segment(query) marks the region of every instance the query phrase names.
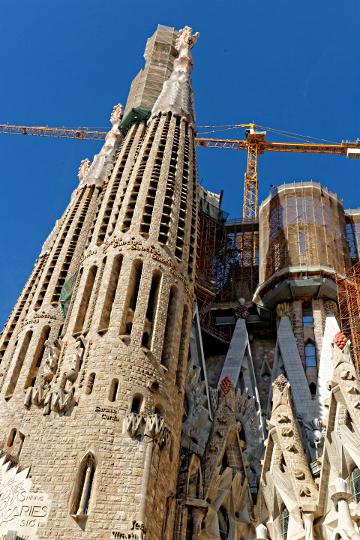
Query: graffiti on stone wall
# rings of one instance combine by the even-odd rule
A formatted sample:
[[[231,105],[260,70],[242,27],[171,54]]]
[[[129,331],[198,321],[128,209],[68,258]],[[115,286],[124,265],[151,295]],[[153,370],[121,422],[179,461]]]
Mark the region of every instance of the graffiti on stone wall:
[[[17,473],[17,468],[9,469],[11,462],[5,463],[6,456],[3,456],[0,460],[0,537],[6,536],[9,531],[16,532],[16,537],[24,537],[29,540],[34,540],[38,538],[37,530],[39,525],[43,526],[46,524],[49,514],[51,502],[46,493],[31,493],[32,480],[28,478],[29,468]]]

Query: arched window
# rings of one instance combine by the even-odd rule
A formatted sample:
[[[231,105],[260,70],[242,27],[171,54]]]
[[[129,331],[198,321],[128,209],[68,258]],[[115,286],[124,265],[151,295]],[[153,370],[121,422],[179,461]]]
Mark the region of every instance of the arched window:
[[[358,467],[355,467],[352,472],[351,474],[350,481],[350,488],[351,492],[354,497],[356,503],[360,503],[360,471]]]
[[[87,456],[82,461],[79,467],[79,470],[70,502],[70,513],[73,517],[80,516],[86,516],[89,512],[90,505],[95,472],[95,464],[94,457],[90,451]]]
[[[6,397],[10,398],[13,394],[23,365],[29,346],[30,342],[33,332],[30,329],[26,334],[15,363],[11,377],[8,387],[6,391]]]
[[[15,428],[11,430],[8,440],[7,445],[8,447],[12,447],[15,441],[15,439],[17,434],[17,430]]]
[[[138,414],[139,414],[141,406],[142,400],[142,396],[138,394],[134,396],[132,401],[131,412]]]
[[[161,415],[164,410],[163,406],[161,404],[157,404],[155,407],[154,412],[156,414]]]
[[[120,382],[116,379],[113,379],[110,384],[109,395],[109,400],[110,402],[114,402],[116,400],[118,391],[119,383]]]
[[[220,537],[221,540],[227,540],[229,533],[229,518],[226,509],[222,506],[220,506],[220,507],[217,514],[219,527]]]
[[[281,513],[280,520],[280,529],[283,540],[287,540],[287,536],[289,523],[289,512],[288,510],[285,506]]]
[[[316,353],[315,346],[313,343],[309,342],[305,345],[305,351],[306,369],[310,369],[314,367],[316,367]]]

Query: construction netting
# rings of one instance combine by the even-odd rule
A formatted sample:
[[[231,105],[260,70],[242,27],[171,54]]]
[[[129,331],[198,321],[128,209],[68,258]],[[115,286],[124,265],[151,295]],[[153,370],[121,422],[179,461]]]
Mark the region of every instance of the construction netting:
[[[338,290],[338,298],[341,321],[342,330],[346,337],[351,340],[351,350],[353,359],[359,376],[360,374],[360,262],[349,269],[344,269],[341,273],[337,274],[336,278]]]
[[[345,212],[346,226],[347,236],[349,244],[351,262],[353,265],[360,261],[360,209],[352,210],[346,210]]]
[[[349,268],[351,264],[346,228],[345,216],[342,202],[338,197],[316,182],[302,182],[282,185],[269,197],[261,204],[259,213],[260,231],[260,284],[268,279],[277,271],[287,266],[298,267],[326,267],[338,270],[345,267]]]
[[[124,114],[124,118],[127,116],[132,108],[142,107],[152,109],[162,90],[164,81],[168,80],[173,70],[173,65],[177,52],[175,48],[175,43],[178,36],[178,32],[174,28],[158,25],[158,29],[151,38],[148,39],[144,55],[146,62],[145,68],[141,70],[132,82]]]
[[[65,319],[70,305],[71,299],[76,282],[78,272],[77,272],[71,276],[71,278],[65,282],[61,290],[60,299],[60,303],[63,314]]]

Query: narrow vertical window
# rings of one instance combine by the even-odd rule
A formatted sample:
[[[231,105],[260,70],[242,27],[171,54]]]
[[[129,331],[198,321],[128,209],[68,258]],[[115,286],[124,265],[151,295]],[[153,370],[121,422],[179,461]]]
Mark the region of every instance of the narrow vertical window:
[[[162,273],[156,270],[153,274],[152,283],[150,291],[147,309],[146,317],[147,321],[151,326],[151,328],[147,327],[143,335],[143,339],[142,344],[146,347],[150,348],[150,338],[153,334],[154,325],[158,304],[161,279]],[[148,330],[150,333],[149,335]]]
[[[109,325],[113,305],[115,298],[118,283],[121,269],[122,259],[122,254],[115,257],[112,265],[110,277],[106,293],[103,307],[99,325],[99,332],[107,329]]]
[[[316,351],[315,346],[313,343],[309,342],[305,345],[305,352],[306,368],[307,370],[316,367]]]
[[[289,523],[289,512],[287,508],[285,507],[282,511],[280,518],[280,530],[283,540],[287,540],[288,529]]]
[[[131,412],[138,414],[140,413],[141,406],[142,402],[142,396],[140,395],[135,395],[133,398],[131,408]]]
[[[142,271],[142,261],[138,260],[134,260],[131,271],[127,294],[126,304],[124,310],[122,327],[120,333],[123,334],[125,333],[130,334],[131,332],[133,321],[133,317],[136,307],[138,294],[139,290]]]
[[[82,461],[79,468],[69,506],[70,513],[75,519],[77,516],[88,515],[92,505],[92,496],[95,472],[95,467],[94,456],[89,452],[87,456]]]
[[[188,320],[189,310],[187,305],[185,305],[183,313],[180,344],[178,363],[176,378],[176,383],[179,389],[182,389],[184,376],[184,370],[186,359],[187,352],[187,348],[186,344],[187,342]]]
[[[17,430],[15,428],[11,430],[8,440],[7,445],[8,447],[12,447],[15,441],[15,439],[17,434]]]
[[[119,386],[119,382],[118,379],[113,379],[110,384],[109,395],[109,400],[110,402],[114,402],[116,400]]]
[[[356,503],[360,503],[360,471],[358,467],[356,466],[353,470],[351,474],[350,481],[350,488],[351,492],[354,497]]]
[[[26,334],[18,355],[16,360],[12,374],[6,393],[6,397],[8,398],[12,396],[15,390],[18,379],[25,359],[29,346],[33,332],[29,330]]]
[[[79,308],[74,330],[74,334],[81,333],[84,323],[87,311],[89,304],[92,291],[94,284],[97,271],[97,267],[93,266],[90,269],[88,273],[82,299]]]
[[[171,355],[172,349],[172,345],[175,331],[176,313],[177,300],[178,296],[176,287],[171,287],[166,321],[163,346],[161,362],[168,370],[170,367]]]
[[[50,326],[45,326],[42,330],[38,344],[35,353],[28,375],[25,384],[24,389],[28,388],[35,385],[37,375],[44,355],[45,349],[45,343],[49,336],[50,332]]]
[[[310,302],[304,302],[302,305],[302,309],[303,327],[307,327],[308,326],[313,325],[314,321],[313,320],[313,313],[312,306]]]

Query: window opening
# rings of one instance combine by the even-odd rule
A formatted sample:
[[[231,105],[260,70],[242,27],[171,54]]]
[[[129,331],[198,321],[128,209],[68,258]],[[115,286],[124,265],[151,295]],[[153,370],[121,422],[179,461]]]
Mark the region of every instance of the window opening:
[[[314,398],[316,394],[316,384],[313,382],[312,381],[309,385],[309,387],[312,397]]]
[[[228,466],[228,462],[226,452],[225,452],[222,459],[221,464],[220,471],[220,475],[222,475]]]
[[[89,271],[86,281],[82,299],[79,308],[78,316],[75,323],[74,334],[78,334],[82,331],[90,300],[94,284],[97,271],[97,267],[92,267]]]
[[[282,511],[280,519],[280,529],[283,540],[287,540],[287,536],[289,523],[289,512],[287,508],[285,507]]]
[[[85,500],[83,508],[83,514],[86,515],[87,515],[88,508],[90,499],[92,486],[93,482],[94,474],[95,470],[92,466],[89,478],[87,487]]]
[[[118,255],[120,256],[115,257],[111,270],[111,274],[107,290],[103,307],[99,327],[99,331],[104,330],[108,328],[110,322],[111,314],[115,298],[121,269],[122,261],[122,255]]]
[[[12,447],[15,441],[16,435],[17,435],[17,431],[16,429],[12,429],[10,433],[7,446],[10,447]]]
[[[305,351],[306,369],[310,369],[314,367],[316,367],[316,353],[315,346],[310,342],[308,342],[305,346]]]
[[[171,353],[172,349],[172,344],[174,335],[176,316],[177,294],[177,290],[175,287],[171,287],[165,328],[163,345],[161,363],[163,365],[168,369],[170,368]]]
[[[312,306],[310,302],[304,302],[302,306],[302,310],[303,326],[306,327],[313,324],[313,315]]]
[[[218,517],[218,522],[219,526],[220,538],[222,540],[227,540],[227,539],[229,535],[229,518],[226,509],[222,506],[221,505],[217,513]]]
[[[14,393],[18,380],[25,358],[27,353],[32,336],[33,332],[29,330],[26,334],[18,355],[13,371],[6,393],[6,397],[10,397]]]
[[[137,396],[136,395],[133,399],[131,408],[131,412],[138,414],[139,414],[141,405],[141,398]]]
[[[356,503],[360,503],[360,471],[358,467],[355,467],[352,472],[351,474],[350,481],[350,488],[351,492],[354,497]]]
[[[189,310],[187,305],[185,304],[183,312],[181,333],[180,342],[180,346],[178,358],[178,363],[176,377],[176,383],[177,387],[181,390],[183,385],[184,373],[185,362],[187,357],[188,351],[187,344],[188,346],[187,339],[186,341],[187,336],[188,322]]]
[[[113,402],[116,400],[117,396],[118,389],[119,385],[119,381],[117,379],[113,379],[110,385],[109,400],[109,401]]]
[[[42,331],[31,366],[29,372],[28,376],[25,383],[24,389],[31,387],[29,386],[34,386],[42,359],[44,355],[45,349],[45,343],[49,337],[50,331],[50,326],[45,326]]]

